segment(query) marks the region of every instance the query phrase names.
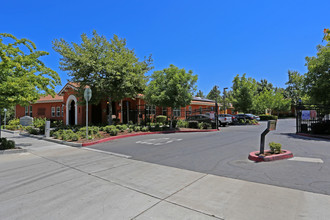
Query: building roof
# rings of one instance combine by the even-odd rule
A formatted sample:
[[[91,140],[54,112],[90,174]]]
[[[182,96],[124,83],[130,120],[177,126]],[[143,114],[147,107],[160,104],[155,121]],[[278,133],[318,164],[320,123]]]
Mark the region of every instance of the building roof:
[[[213,100],[208,99],[199,97],[194,97],[193,96],[192,101],[200,101],[207,102],[211,102],[215,103],[215,101]]]
[[[40,99],[35,102],[38,103],[52,103],[63,102],[63,96],[55,95],[55,97],[50,96],[52,95],[48,95],[46,96],[40,97]]]

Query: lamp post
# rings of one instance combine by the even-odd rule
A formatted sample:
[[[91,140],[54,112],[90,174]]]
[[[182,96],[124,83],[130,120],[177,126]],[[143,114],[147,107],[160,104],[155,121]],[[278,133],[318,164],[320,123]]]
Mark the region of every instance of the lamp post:
[[[4,129],[6,129],[6,115],[7,109],[5,107],[4,112]]]
[[[227,87],[226,86],[223,90],[223,92],[224,96],[223,94],[224,99],[223,97],[224,101],[224,114],[226,114],[226,104],[225,100],[226,94],[225,92],[227,91],[225,90],[229,88]]]
[[[86,88],[84,92],[84,97],[86,101],[86,140],[90,139],[87,137],[89,137],[88,134],[88,101],[91,99],[92,95],[92,90],[90,88]]]

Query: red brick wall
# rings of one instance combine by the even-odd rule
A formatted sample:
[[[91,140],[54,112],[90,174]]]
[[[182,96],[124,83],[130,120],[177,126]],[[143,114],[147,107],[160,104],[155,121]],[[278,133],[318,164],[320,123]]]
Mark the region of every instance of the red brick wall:
[[[32,104],[32,117],[43,118],[47,117],[45,118],[52,120],[63,120],[62,111],[62,102],[58,102],[54,103],[38,103]],[[19,118],[25,116],[25,107],[18,105],[16,107],[16,118]],[[54,107],[55,107],[55,115],[54,118],[51,114],[51,108]],[[58,118],[57,115],[57,107],[60,107],[60,115]],[[30,105],[28,108],[28,114],[26,115],[30,116]]]

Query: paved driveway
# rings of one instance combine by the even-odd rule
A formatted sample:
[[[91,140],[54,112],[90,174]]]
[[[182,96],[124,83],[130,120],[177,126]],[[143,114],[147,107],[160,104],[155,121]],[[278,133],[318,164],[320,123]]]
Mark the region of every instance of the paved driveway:
[[[141,136],[117,140],[91,146],[91,148],[128,155],[133,159],[200,172],[250,181],[298,189],[330,195],[330,141],[301,137],[295,135],[295,120],[291,119],[279,120],[278,126],[278,130],[269,133],[266,138],[266,143],[273,141],[281,143],[284,149],[291,150],[295,157],[294,159],[263,163],[255,163],[247,159],[249,152],[259,150],[260,135],[266,127],[266,123],[262,121],[260,126],[233,126],[222,128],[220,132],[202,133],[186,133],[168,134]]]

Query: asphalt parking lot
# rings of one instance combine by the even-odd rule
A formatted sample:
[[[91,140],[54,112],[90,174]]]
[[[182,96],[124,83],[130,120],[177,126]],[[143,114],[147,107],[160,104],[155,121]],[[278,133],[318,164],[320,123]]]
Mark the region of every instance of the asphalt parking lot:
[[[247,160],[249,152],[259,150],[260,135],[266,127],[266,123],[261,121],[260,125],[246,126],[232,126],[221,128],[221,132],[199,133],[184,133],[151,135],[134,137],[116,140],[92,146],[90,148],[122,154],[130,156],[135,160],[144,161],[179,168],[210,174],[261,183],[298,189],[313,192],[330,195],[330,141],[312,138],[303,137],[295,135],[295,119],[283,119],[278,122],[277,130],[269,133],[266,137],[266,143],[273,141],[282,144],[283,148],[292,151],[294,155],[293,159],[270,162],[257,163]]]

